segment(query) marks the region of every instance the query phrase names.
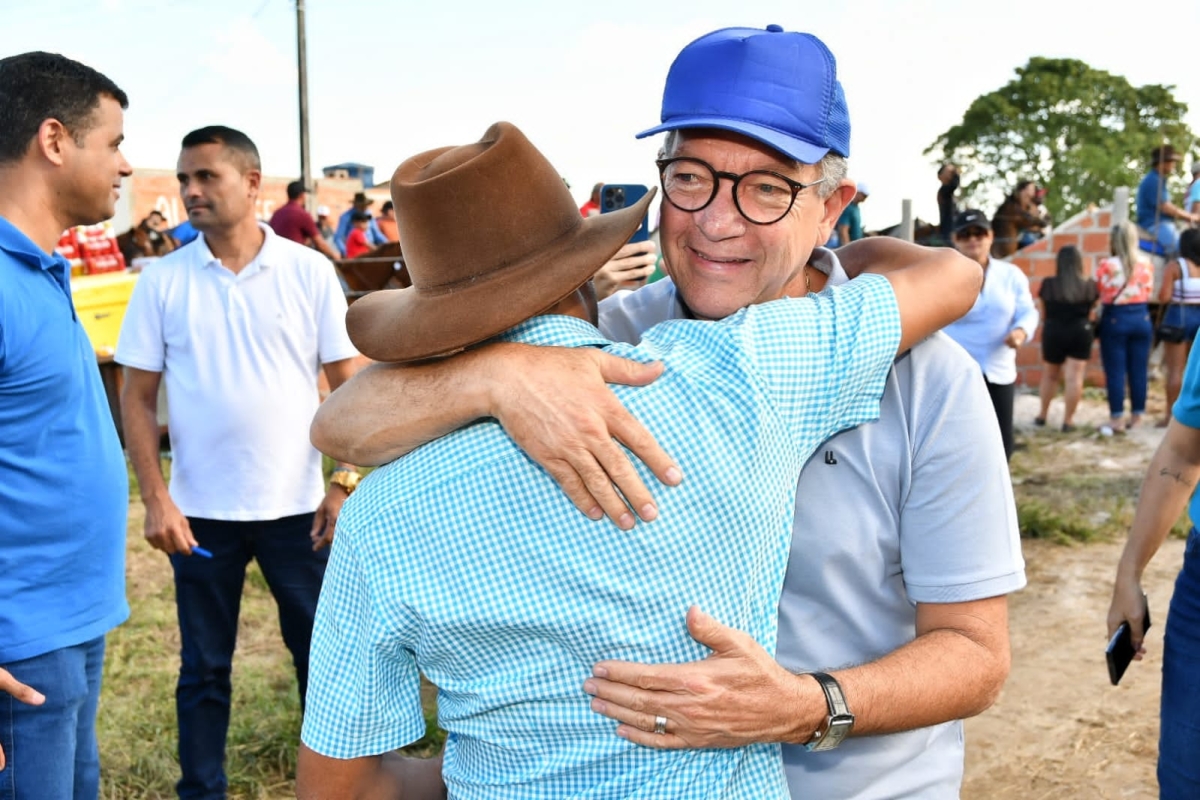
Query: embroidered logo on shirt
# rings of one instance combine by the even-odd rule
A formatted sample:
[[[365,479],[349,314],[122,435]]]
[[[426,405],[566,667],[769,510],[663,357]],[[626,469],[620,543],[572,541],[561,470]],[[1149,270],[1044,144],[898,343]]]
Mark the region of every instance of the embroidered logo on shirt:
[[[833,451],[831,450],[826,450],[824,460],[826,465],[836,465],[838,461]]]

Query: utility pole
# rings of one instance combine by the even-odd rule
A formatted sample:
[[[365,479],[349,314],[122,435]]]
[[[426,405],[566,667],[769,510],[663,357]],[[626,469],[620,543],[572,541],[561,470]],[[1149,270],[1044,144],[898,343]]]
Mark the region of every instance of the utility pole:
[[[301,179],[305,187],[311,187],[311,163],[310,159],[307,90],[306,51],[304,0],[296,0],[298,76],[299,90],[299,114]],[[315,198],[311,193],[308,197],[309,210],[311,213]]]

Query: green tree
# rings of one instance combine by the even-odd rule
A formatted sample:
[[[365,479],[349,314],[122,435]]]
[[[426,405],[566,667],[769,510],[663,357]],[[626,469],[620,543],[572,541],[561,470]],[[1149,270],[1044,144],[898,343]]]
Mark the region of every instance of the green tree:
[[[1092,68],[1080,60],[1035,57],[1017,71],[1015,80],[974,100],[959,123],[943,133],[924,151],[959,165],[964,176],[960,203],[992,210],[1023,178],[1048,188],[1046,203],[1055,220],[1063,221],[1092,203],[1109,203],[1117,186],[1135,187],[1148,169],[1149,150],[1167,141],[1183,152],[1192,149],[1193,135],[1183,120],[1188,107],[1173,96],[1173,87],[1160,85],[1132,86],[1125,78]],[[1176,176],[1175,193],[1182,191],[1182,177]]]

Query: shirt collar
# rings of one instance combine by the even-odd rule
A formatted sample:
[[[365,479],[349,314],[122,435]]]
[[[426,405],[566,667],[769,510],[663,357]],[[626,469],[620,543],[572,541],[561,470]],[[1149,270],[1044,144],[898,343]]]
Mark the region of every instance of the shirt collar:
[[[44,270],[50,270],[55,267],[61,268],[64,275],[69,271],[69,264],[63,256],[56,252],[49,254],[43,251],[22,231],[6,219],[0,216],[0,249],[8,253],[17,259]]]
[[[500,341],[506,341],[545,346],[576,347],[602,347],[611,344],[594,325],[576,317],[557,315],[542,315],[531,318],[509,329],[495,338]]]
[[[265,268],[277,265],[278,257],[277,236],[269,225],[258,219],[258,227],[264,234],[264,241],[259,251],[254,258],[239,274],[243,276],[251,275]],[[223,266],[218,258],[213,255],[207,244],[205,234],[201,231],[193,244],[198,248],[197,254],[204,268]]]

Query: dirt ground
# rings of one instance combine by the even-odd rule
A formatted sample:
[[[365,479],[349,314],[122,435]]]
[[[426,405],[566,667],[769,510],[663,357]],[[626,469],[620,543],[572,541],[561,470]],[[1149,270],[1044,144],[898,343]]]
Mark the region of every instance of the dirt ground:
[[[966,722],[966,771],[962,797],[971,800],[1014,798],[1157,798],[1155,778],[1163,625],[1185,542],[1169,538],[1147,569],[1144,584],[1150,603],[1153,625],[1147,636],[1147,657],[1129,668],[1119,687],[1109,685],[1103,651],[1106,644],[1106,618],[1114,569],[1124,543],[1120,540],[1068,545],[1039,540],[1023,541],[1029,586],[1010,598],[1013,671],[999,700],[991,710]],[[1092,431],[1107,415],[1099,399],[1086,400],[1076,420],[1082,430],[1070,436],[1043,433],[1061,423],[1061,404],[1052,409],[1046,430],[1031,426],[1038,407],[1035,396],[1019,396],[1015,415],[1019,438],[1058,436],[1064,459],[1076,464],[1085,459],[1097,470],[1140,479],[1162,433],[1147,416],[1146,425],[1122,438],[1103,439]]]

